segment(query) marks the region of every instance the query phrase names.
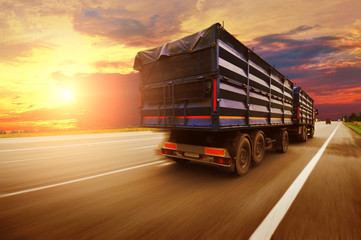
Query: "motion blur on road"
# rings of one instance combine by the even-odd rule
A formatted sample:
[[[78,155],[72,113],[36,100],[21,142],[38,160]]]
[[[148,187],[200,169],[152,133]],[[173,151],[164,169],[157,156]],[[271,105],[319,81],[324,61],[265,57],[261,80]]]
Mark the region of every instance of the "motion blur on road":
[[[246,176],[238,177],[216,168],[192,163],[185,165],[179,165],[156,154],[157,146],[165,139],[165,134],[158,132],[120,133],[46,137],[12,138],[0,140],[0,239],[246,239],[250,237],[301,172],[316,154],[337,126],[339,126],[323,154],[291,206],[273,234],[273,239],[361,239],[361,137],[339,122],[328,124],[319,121],[316,125],[315,137],[305,143],[291,142],[287,153],[283,154],[275,151],[267,151],[262,165],[252,168]]]

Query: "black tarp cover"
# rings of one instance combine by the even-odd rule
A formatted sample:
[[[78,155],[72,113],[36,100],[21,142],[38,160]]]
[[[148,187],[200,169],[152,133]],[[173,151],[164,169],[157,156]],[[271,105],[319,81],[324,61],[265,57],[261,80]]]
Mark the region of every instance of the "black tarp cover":
[[[157,61],[160,57],[165,56],[172,56],[181,54],[190,53],[204,49],[214,46],[216,41],[217,25],[221,24],[217,23],[206,29],[199,32],[183,38],[178,40],[171,41],[164,44],[155,48],[142,51],[138,52],[135,58],[133,69],[137,70],[141,70],[142,66],[143,65]]]

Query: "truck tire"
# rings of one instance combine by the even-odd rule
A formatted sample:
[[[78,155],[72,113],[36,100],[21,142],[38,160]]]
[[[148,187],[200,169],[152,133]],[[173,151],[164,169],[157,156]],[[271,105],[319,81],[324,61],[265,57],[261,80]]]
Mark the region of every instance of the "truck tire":
[[[257,165],[261,164],[262,161],[265,153],[265,142],[264,133],[261,131],[257,131],[257,133],[253,136],[252,141],[252,154],[253,162]]]
[[[302,128],[302,132],[299,136],[298,134],[298,141],[302,142],[306,142],[308,137],[308,134],[306,125],[303,125]]]
[[[309,138],[313,138],[314,134],[314,128],[312,125],[310,133]]]
[[[251,145],[249,139],[247,138],[248,134],[242,134],[239,138],[238,143],[236,146],[235,168],[235,174],[241,176],[245,175],[248,171],[250,166],[251,158]]]
[[[286,130],[282,130],[284,131],[281,131],[277,140],[277,149],[281,152],[283,153],[287,152],[289,143],[289,136],[287,131]]]

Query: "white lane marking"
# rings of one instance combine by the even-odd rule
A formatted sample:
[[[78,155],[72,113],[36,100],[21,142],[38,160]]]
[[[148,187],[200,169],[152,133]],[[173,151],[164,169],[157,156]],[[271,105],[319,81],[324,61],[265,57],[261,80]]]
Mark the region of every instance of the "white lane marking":
[[[111,143],[126,142],[139,141],[146,140],[159,139],[163,139],[163,137],[152,137],[152,138],[134,139],[122,140],[112,141],[108,141],[91,143],[87,143],[73,144],[68,145],[50,146],[44,147],[28,148],[16,149],[0,150],[0,152],[11,152],[17,151],[36,150],[42,149],[61,148],[67,147],[80,146],[92,145],[103,144]]]
[[[54,156],[50,156],[37,158],[25,159],[9,161],[0,161],[0,164],[9,163],[15,163],[22,162],[33,161],[47,159],[60,157],[71,156],[80,155],[85,153],[74,153],[72,154],[67,154]]]
[[[92,179],[104,176],[122,172],[131,170],[148,166],[157,164],[165,162],[163,161],[165,160],[161,160],[159,161],[153,162],[130,167],[116,170],[109,172],[99,174],[82,178],[77,179],[63,182],[44,186],[40,187],[33,188],[21,191],[4,194],[0,195],[0,199],[8,197],[22,194],[37,191],[56,187],[69,184],[78,182]]]
[[[153,148],[158,146],[160,145],[154,145],[150,146],[146,146],[134,148],[128,149],[131,150],[137,150],[142,149]]]
[[[166,162],[168,163],[164,163],[160,165],[159,166],[159,167],[164,166],[170,165],[174,163],[172,162]]]
[[[307,179],[322,155],[338,128],[340,124],[339,124],[319,150],[304,169],[290,186],[285,193],[273,208],[251,236],[250,239],[253,240],[266,239],[270,239],[281,221],[285,215]]]

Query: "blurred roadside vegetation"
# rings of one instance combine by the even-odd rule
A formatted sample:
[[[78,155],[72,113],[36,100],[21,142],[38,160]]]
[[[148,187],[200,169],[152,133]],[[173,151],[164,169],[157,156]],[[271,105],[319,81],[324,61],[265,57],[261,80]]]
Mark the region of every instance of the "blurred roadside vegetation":
[[[351,113],[353,114],[343,116],[343,121],[346,122],[361,122],[361,111],[359,114]]]
[[[356,132],[361,135],[361,111],[359,114],[351,113],[353,114],[343,116],[343,123],[350,128]]]
[[[343,122],[344,124],[356,132],[361,135],[361,122]]]

